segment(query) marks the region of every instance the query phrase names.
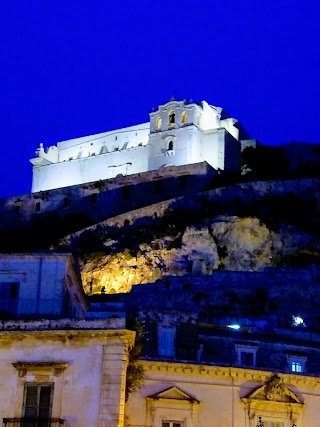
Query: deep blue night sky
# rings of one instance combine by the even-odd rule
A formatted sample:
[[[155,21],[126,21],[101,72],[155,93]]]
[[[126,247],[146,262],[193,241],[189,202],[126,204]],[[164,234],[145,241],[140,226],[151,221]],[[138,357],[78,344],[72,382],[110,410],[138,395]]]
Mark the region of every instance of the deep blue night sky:
[[[250,134],[264,144],[279,144],[292,141],[320,142],[319,105],[320,48],[319,7],[317,0],[232,0],[220,1],[212,0],[186,1],[117,0],[1,0],[0,5],[0,42],[1,134],[0,197],[30,192],[32,166],[29,161],[41,141],[46,147],[61,140],[105,131],[148,121],[151,109],[169,100],[174,92],[176,99],[206,100],[213,105],[225,107],[230,114],[241,121]]]

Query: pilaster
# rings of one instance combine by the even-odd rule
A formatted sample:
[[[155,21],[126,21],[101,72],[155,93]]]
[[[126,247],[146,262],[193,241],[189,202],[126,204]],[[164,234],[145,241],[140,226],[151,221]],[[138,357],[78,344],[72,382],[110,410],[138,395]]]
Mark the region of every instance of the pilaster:
[[[102,372],[100,396],[99,427],[123,427],[124,419],[125,390],[126,380],[126,371],[128,363],[128,345],[125,340],[112,340],[108,345],[103,346],[103,353]]]

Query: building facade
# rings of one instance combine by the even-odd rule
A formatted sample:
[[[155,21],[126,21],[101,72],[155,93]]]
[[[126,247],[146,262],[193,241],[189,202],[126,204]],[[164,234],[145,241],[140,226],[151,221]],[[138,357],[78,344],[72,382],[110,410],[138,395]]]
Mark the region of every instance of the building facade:
[[[207,279],[198,275],[167,278],[154,284],[135,286],[129,294],[108,297],[112,300],[122,301],[126,313],[136,313],[140,320],[142,328],[142,361],[145,371],[145,379],[141,388],[131,395],[126,406],[126,422],[128,427],[310,427],[318,426],[320,397],[320,335],[316,301],[319,297],[319,269],[314,266],[306,269],[270,269],[264,272],[217,272]],[[290,300],[290,304],[282,303]]]
[[[145,383],[138,393],[130,397],[126,410],[127,418],[127,426],[145,427],[288,427],[317,426],[319,417],[320,382],[318,378],[304,375],[276,373],[272,371],[262,371],[257,369],[215,366],[215,365],[174,362],[144,361],[143,365],[145,369]]]
[[[0,396],[0,417],[4,425],[9,427],[24,426],[32,427],[49,426],[77,426],[122,427],[124,420],[124,410],[126,371],[128,362],[128,352],[134,342],[134,332],[125,329],[125,316],[108,317],[106,313],[87,317],[88,304],[83,292],[77,269],[70,254],[13,254],[0,256],[0,271],[1,285],[0,300],[2,320],[0,324],[0,375],[2,386]]]
[[[45,150],[42,143],[36,152],[36,157],[30,160],[33,165],[33,175],[32,192],[36,192],[113,178],[120,175],[129,175],[146,172],[169,166],[178,166],[206,162],[215,169],[236,172],[240,172],[240,152],[242,140],[248,142],[248,136],[236,119],[226,117],[223,109],[210,105],[205,101],[189,104],[184,101],[169,101],[150,114],[150,122],[138,125],[80,138],[59,142],[56,146],[52,146]]]

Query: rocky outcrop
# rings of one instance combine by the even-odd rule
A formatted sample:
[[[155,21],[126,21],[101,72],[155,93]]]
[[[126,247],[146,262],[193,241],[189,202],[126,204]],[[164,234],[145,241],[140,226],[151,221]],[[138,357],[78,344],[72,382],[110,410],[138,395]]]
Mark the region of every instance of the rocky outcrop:
[[[272,231],[256,217],[218,216],[199,224],[187,226],[181,234],[173,234],[147,242],[139,243],[139,250],[117,247],[117,241],[104,241],[105,246],[112,249],[109,254],[102,252],[93,253],[83,258],[81,264],[82,279],[86,293],[110,293],[129,292],[134,284],[150,283],[171,275],[183,275],[191,273],[195,275],[210,275],[212,271],[218,269],[242,271],[259,271],[271,266],[277,266],[286,256],[308,250],[312,247],[315,253],[320,253],[320,244],[316,238],[284,224],[278,232]]]

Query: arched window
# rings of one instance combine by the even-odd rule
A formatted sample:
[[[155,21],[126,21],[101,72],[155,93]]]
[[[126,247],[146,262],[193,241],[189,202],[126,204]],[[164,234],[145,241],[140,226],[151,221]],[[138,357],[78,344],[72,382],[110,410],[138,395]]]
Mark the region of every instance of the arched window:
[[[186,124],[187,123],[188,115],[186,111],[185,110],[182,114],[181,119],[182,124]]]
[[[169,114],[169,126],[174,126],[175,124],[175,112],[173,111],[172,110]]]
[[[161,130],[162,126],[162,118],[160,117],[159,116],[156,120],[156,130],[159,131]]]
[[[171,139],[168,144],[168,151],[174,150],[173,149],[173,142]]]

